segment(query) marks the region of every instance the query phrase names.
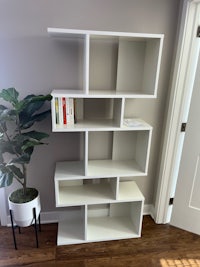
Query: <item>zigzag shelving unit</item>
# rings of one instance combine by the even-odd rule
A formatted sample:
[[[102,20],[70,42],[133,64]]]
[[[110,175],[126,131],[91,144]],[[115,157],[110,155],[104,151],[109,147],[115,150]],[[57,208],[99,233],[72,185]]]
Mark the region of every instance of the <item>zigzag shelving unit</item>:
[[[77,78],[77,84],[72,88],[52,90],[52,131],[57,132],[78,132],[80,136],[80,160],[75,161],[57,162],[55,172],[55,194],[57,207],[76,207],[76,218],[62,219],[59,223],[57,244],[61,245],[140,237],[141,232],[144,201],[144,197],[133,178],[147,175],[151,141],[152,127],[140,118],[125,118],[125,112],[126,100],[130,98],[156,98],[163,41],[164,36],[160,34],[151,34],[77,30],[54,28],[48,28],[48,32],[51,38],[64,40],[75,65],[73,69]],[[75,123],[62,124],[56,121],[57,100],[73,98]]]

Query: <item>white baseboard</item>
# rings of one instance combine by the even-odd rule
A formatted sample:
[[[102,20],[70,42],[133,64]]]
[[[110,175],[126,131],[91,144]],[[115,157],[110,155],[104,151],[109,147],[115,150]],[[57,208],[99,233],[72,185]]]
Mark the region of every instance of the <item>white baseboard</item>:
[[[143,215],[150,215],[154,221],[155,215],[155,208],[153,204],[147,204],[143,206],[145,207],[144,208]]]
[[[55,223],[59,222],[60,220],[64,220],[67,218],[77,217],[76,216],[76,208],[69,208],[66,212],[66,210],[51,211],[45,212],[41,212],[41,222],[42,224]],[[150,215],[154,220],[154,206],[151,204],[147,204],[143,206],[145,207],[144,208],[143,215]],[[7,226],[11,226],[10,217],[10,215],[8,215],[7,218]]]

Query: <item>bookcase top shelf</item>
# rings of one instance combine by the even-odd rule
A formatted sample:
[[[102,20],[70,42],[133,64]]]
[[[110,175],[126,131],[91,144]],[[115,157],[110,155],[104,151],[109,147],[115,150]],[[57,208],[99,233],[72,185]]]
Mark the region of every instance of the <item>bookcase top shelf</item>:
[[[47,27],[47,31],[50,36],[59,37],[74,37],[74,35],[75,35],[80,38],[84,38],[84,36],[89,35],[97,37],[106,36],[111,36],[130,37],[134,37],[142,39],[147,38],[164,38],[164,34],[140,33],[124,32],[106,31],[102,31],[84,30],[73,29],[59,28],[55,28],[49,27],[48,29]]]
[[[63,89],[51,92],[55,96],[64,95],[74,97],[103,98],[155,98],[157,94],[158,80],[161,58],[164,35],[160,34],[139,33],[121,32],[102,31],[80,30],[57,28],[48,28],[47,30],[50,36],[59,38],[59,42],[64,42],[63,45],[67,48],[67,40],[70,44],[70,53],[63,53],[63,57],[69,65],[68,67],[73,73],[77,80],[72,82],[73,86],[69,88],[67,81],[64,83]],[[70,54],[73,54],[74,58],[72,63]]]

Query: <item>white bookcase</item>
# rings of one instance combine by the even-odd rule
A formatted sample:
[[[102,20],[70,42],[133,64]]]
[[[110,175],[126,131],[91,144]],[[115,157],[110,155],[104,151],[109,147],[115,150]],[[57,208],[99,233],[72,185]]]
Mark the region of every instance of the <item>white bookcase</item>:
[[[61,162],[57,162],[55,172],[55,194],[57,207],[71,207],[75,209],[76,216],[60,219],[58,231],[58,245],[140,237],[141,232],[144,198],[135,181],[128,178],[147,175],[152,131],[152,127],[140,118],[126,118],[124,111],[127,98],[156,98],[163,40],[164,36],[160,34],[149,34],[74,30],[55,28],[48,28],[49,36],[63,40],[70,49],[70,60],[73,56],[73,72],[77,78],[74,88],[58,89],[52,90],[52,131],[57,132],[79,132],[81,141],[81,160]],[[73,115],[76,123],[63,123],[62,99],[73,99]]]

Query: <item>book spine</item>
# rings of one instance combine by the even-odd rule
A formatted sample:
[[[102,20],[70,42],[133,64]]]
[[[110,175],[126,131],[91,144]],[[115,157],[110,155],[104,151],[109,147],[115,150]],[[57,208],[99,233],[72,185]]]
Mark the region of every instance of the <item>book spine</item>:
[[[64,97],[62,97],[62,102],[63,116],[63,124],[66,125],[67,123],[67,117],[66,102],[66,98]]]
[[[74,124],[74,99],[72,98],[70,98],[70,116],[71,124]]]
[[[63,126],[63,112],[62,103],[62,99],[60,96],[58,99],[59,113],[59,122],[60,126]]]
[[[67,124],[69,125],[73,125],[74,123],[74,99],[72,98],[66,98],[66,102],[67,118]]]
[[[58,97],[55,97],[55,119],[57,126],[59,123],[59,102]]]

